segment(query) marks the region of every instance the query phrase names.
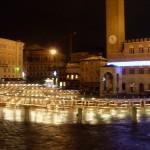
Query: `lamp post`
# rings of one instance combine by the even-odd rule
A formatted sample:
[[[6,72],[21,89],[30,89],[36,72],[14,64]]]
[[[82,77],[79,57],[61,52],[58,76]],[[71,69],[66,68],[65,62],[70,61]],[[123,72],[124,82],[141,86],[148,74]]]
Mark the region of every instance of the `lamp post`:
[[[52,54],[53,59],[52,64],[53,62],[52,67],[52,73],[53,81],[54,85],[57,85],[57,80],[56,82],[57,78],[57,74],[56,65],[56,61],[55,57],[57,53],[57,50],[55,49],[51,49],[50,52],[51,56]]]

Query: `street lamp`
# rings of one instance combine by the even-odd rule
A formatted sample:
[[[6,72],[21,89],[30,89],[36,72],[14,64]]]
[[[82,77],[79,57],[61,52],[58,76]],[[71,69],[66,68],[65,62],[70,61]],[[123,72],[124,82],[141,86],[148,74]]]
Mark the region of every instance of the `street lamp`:
[[[51,49],[50,51],[51,55],[54,55],[52,56],[56,55],[57,51],[56,49]]]
[[[55,65],[56,62],[55,57],[57,53],[57,50],[56,49],[52,49],[51,48],[50,53],[53,57],[53,60],[52,73],[54,85],[57,85],[57,76],[56,63]]]

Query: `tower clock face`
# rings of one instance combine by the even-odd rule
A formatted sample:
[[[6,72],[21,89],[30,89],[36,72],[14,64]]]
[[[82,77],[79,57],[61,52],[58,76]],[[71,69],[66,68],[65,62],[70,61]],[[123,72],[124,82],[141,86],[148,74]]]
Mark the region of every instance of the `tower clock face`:
[[[116,44],[117,40],[117,36],[115,35],[110,35],[108,39],[109,43],[112,44]]]

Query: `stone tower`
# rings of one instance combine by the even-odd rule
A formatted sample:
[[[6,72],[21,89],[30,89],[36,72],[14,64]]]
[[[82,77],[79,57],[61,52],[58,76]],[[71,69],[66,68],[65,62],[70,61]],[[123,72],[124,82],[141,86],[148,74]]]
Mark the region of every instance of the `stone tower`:
[[[110,61],[116,60],[120,58],[122,53],[123,48],[123,44],[125,40],[125,23],[124,6],[124,0],[106,0],[106,37],[107,41],[106,41],[107,59]]]

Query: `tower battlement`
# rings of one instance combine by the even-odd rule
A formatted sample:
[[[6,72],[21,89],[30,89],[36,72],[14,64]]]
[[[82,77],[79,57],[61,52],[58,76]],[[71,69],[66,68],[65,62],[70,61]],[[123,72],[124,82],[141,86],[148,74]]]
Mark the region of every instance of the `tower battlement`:
[[[143,42],[150,41],[150,37],[144,37],[146,38],[141,38],[131,39],[125,40],[125,43],[138,42]]]

